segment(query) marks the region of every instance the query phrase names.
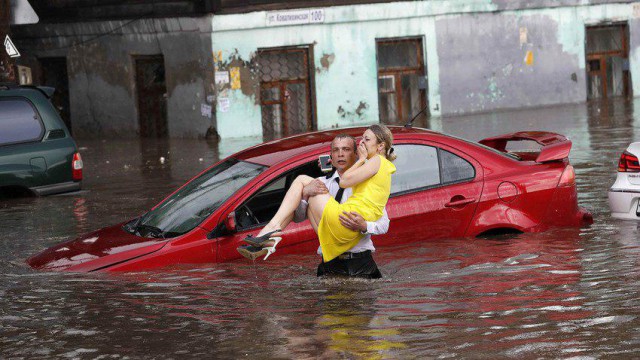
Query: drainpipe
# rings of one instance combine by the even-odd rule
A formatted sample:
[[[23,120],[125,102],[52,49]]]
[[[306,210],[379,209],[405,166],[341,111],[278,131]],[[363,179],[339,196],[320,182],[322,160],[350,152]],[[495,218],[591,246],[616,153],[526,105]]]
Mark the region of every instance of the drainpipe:
[[[1,43],[0,50],[0,82],[16,82],[15,69],[15,65],[13,60],[6,51],[4,44],[5,39],[10,33],[11,7],[10,0],[0,0],[0,39]]]

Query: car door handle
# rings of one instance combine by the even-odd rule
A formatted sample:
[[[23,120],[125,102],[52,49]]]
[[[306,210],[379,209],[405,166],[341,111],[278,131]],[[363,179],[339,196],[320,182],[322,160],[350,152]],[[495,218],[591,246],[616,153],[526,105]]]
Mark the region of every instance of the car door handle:
[[[467,198],[455,196],[451,200],[451,201],[445,204],[445,207],[459,207],[475,202],[475,199],[471,198]]]

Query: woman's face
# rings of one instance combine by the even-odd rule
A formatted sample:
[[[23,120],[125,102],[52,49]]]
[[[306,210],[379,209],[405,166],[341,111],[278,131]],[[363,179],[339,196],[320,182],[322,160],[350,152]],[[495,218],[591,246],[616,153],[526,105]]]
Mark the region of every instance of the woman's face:
[[[378,143],[377,139],[374,133],[370,130],[366,130],[363,135],[362,142],[365,146],[367,150],[368,155],[367,157],[369,158],[378,153],[384,148],[384,143]]]

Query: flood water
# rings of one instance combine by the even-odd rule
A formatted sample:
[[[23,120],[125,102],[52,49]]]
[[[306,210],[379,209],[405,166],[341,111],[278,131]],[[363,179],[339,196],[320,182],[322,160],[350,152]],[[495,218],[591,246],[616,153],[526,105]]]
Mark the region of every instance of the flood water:
[[[615,102],[607,104],[585,104],[433,120],[431,128],[476,141],[484,137],[520,130],[548,130],[568,135],[574,141],[570,159],[576,170],[580,205],[593,211],[595,223],[584,229],[561,229],[497,239],[454,239],[420,242],[378,250],[376,258],[385,278],[375,281],[324,279],[315,278],[316,254],[278,256],[253,264],[245,259],[223,264],[191,265],[169,270],[124,274],[37,273],[26,266],[23,260],[47,247],[89,231],[135,217],[216,160],[258,142],[257,138],[209,143],[203,140],[77,140],[85,163],[83,192],[70,195],[39,198],[3,200],[0,208],[0,358],[279,358],[383,358],[564,358],[583,359],[640,357],[640,222],[610,219],[606,193],[614,179],[618,157],[630,142],[639,141],[640,103]]]

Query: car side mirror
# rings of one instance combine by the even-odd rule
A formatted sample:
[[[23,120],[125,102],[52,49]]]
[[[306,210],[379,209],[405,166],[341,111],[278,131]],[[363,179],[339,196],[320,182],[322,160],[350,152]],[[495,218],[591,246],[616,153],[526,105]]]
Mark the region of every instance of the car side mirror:
[[[222,236],[229,235],[236,232],[235,212],[233,212],[228,215],[226,219],[217,226],[211,232],[207,234],[207,239],[213,239]]]
[[[236,226],[235,212],[230,212],[227,217],[223,223],[224,223],[225,230],[226,230],[230,233],[236,232],[237,224]]]

